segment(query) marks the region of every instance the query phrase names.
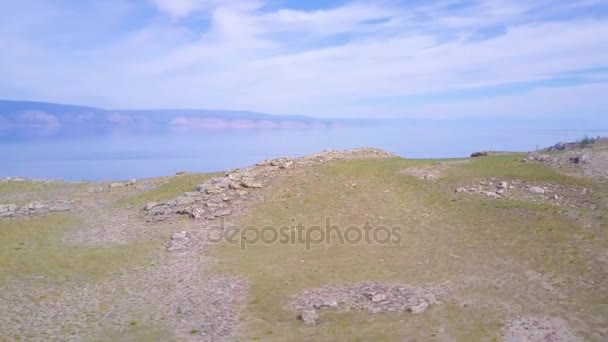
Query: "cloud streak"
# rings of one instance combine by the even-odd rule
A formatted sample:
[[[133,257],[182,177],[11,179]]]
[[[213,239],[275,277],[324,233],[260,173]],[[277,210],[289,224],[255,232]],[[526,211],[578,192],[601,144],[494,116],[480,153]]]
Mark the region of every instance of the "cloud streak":
[[[280,114],[304,114],[325,117],[367,116],[400,117],[443,117],[507,115],[544,117],[582,115],[601,119],[608,110],[608,104],[596,96],[606,89],[608,62],[608,6],[601,1],[564,2],[555,0],[525,1],[521,0],[437,1],[412,3],[396,1],[345,2],[340,5],[302,10],[283,2],[192,0],[151,0],[147,3],[113,0],[99,5],[81,4],[77,12],[67,0],[41,6],[38,2],[4,5],[0,15],[0,49],[8,52],[0,55],[0,93],[8,97],[82,103],[113,108],[137,107],[166,108],[218,108],[250,110]],[[25,21],[13,20],[24,5],[34,9]],[[470,95],[447,101],[440,93],[461,92]],[[555,79],[577,79],[555,87]],[[92,16],[91,23],[82,20],[78,13]],[[533,85],[522,91],[518,90],[523,83]],[[505,110],[505,98],[513,105]],[[505,91],[486,91],[498,87]],[[109,24],[116,28],[107,33]]]

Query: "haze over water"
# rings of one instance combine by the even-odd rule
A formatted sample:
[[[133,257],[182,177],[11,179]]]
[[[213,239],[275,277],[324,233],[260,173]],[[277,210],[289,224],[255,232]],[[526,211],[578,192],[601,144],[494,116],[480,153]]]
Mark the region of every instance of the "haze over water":
[[[406,158],[434,158],[467,157],[471,152],[483,150],[528,151],[562,141],[579,139],[584,135],[608,135],[608,130],[587,131],[583,130],[511,128],[458,128],[425,126],[387,125],[378,125],[371,127],[346,127],[315,129],[275,130],[245,130],[185,132],[166,132],[150,134],[123,131],[119,133],[84,137],[62,136],[0,140],[0,153],[2,160],[0,167],[0,177],[15,176],[40,179],[63,179],[71,181],[88,180],[119,180],[170,175],[180,171],[201,172],[210,172],[249,166],[264,159],[285,156],[299,156],[328,149],[347,149],[361,147],[377,147]]]

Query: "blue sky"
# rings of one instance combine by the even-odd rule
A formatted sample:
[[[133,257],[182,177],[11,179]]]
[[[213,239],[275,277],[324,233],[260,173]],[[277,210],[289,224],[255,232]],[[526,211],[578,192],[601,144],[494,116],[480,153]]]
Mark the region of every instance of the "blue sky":
[[[213,108],[257,111],[278,114],[300,114],[324,117],[413,117],[417,118],[492,117],[535,118],[578,117],[608,125],[608,1],[602,0],[485,0],[387,1],[199,0],[116,0],[94,1],[60,0],[22,0],[0,3],[0,98],[72,103],[111,108]]]

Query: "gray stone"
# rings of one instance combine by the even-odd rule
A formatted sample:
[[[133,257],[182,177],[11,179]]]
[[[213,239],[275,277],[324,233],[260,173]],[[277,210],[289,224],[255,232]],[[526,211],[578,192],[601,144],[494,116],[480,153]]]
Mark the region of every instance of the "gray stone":
[[[547,191],[543,188],[539,187],[530,187],[528,190],[533,193],[538,194],[545,194],[546,192]]]
[[[67,211],[71,210],[71,207],[70,203],[64,202],[57,202],[55,203],[49,203],[48,206],[48,210],[52,212],[58,212]]]
[[[302,311],[299,317],[306,325],[314,325],[318,323],[319,317],[319,316],[316,310],[306,310]]]
[[[231,182],[229,185],[229,188],[234,190],[242,188],[240,184],[235,182]]]
[[[198,201],[198,199],[199,198],[182,196],[183,197],[179,197],[171,201],[172,203],[173,204],[179,206],[189,205],[194,203]]]
[[[371,295],[371,301],[374,302],[380,302],[386,300],[387,297],[386,294],[380,293],[376,294],[375,293],[372,297]]]
[[[485,195],[491,198],[493,198],[497,199],[501,198],[500,194],[499,194],[495,192],[489,191],[487,191],[483,193],[485,194]]]
[[[167,251],[182,251],[191,248],[192,243],[190,234],[185,231],[180,231],[182,232],[177,232],[172,235],[170,240],[167,246]]]
[[[151,202],[147,204],[146,205],[144,208],[145,211],[149,211],[158,206],[159,204],[155,202]]]
[[[282,169],[288,169],[294,166],[294,161],[290,160],[288,161],[286,161],[280,164],[279,167]]]
[[[262,188],[262,187],[261,183],[257,182],[254,181],[249,179],[244,179],[246,180],[241,181],[240,185],[243,187],[248,188]]]
[[[413,314],[419,314],[425,312],[429,307],[429,306],[428,302],[424,301],[419,304],[411,307],[410,307],[409,311]]]
[[[109,188],[118,188],[125,187],[129,184],[126,183],[116,182],[115,183],[111,183],[109,186]]]
[[[26,208],[31,211],[38,211],[42,210],[47,209],[47,206],[40,202],[33,202],[26,204]]]
[[[0,213],[7,212],[12,212],[16,211],[17,207],[15,204],[0,204]]]
[[[225,189],[219,186],[215,186],[210,188],[209,188],[204,191],[208,194],[219,194],[223,192],[224,192]]]

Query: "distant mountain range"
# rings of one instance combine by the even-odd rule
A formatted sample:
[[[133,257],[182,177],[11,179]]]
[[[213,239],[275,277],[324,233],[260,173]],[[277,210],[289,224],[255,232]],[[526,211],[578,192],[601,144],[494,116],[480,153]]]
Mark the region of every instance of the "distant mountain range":
[[[373,118],[345,119],[318,118],[307,116],[283,115],[273,115],[248,111],[214,110],[203,109],[129,110],[118,110],[43,102],[0,100],[0,140],[19,138],[86,136],[121,132],[125,134],[167,132],[202,132],[236,130],[312,129],[352,126],[367,128],[378,125],[417,127],[431,132],[437,128],[460,129],[474,127],[481,129],[555,129],[580,130],[586,133],[608,129],[605,118],[596,122],[584,120],[578,116],[546,119],[531,116],[525,117],[456,117],[446,116],[442,118],[395,118],[391,119]]]
[[[80,127],[86,130],[104,130],[124,127],[151,130],[167,128],[191,130],[242,129],[310,128],[329,127],[337,122],[334,120],[327,120],[304,116],[274,115],[245,111],[213,110],[200,109],[156,110],[113,110],[82,106],[28,101],[16,101],[0,100],[0,128],[51,130]]]

